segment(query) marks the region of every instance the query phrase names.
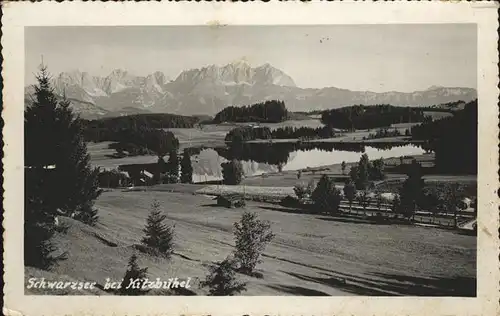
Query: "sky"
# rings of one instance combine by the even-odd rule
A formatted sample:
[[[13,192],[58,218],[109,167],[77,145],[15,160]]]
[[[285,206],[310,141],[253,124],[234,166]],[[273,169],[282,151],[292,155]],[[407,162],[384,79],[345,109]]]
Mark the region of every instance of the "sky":
[[[475,24],[425,24],[413,25],[403,24],[379,25],[276,26],[117,26],[25,27],[25,76],[27,84],[31,84],[42,59],[52,74],[56,75],[64,71],[81,70],[97,76],[105,76],[115,69],[123,69],[133,74],[142,76],[158,71],[164,72],[166,76],[175,79],[182,71],[214,64],[224,65],[244,58],[253,68],[267,62],[288,74],[300,88],[338,87],[353,90],[381,92],[392,91],[408,92],[427,89],[431,86],[462,87],[476,88],[477,74],[477,30]]]

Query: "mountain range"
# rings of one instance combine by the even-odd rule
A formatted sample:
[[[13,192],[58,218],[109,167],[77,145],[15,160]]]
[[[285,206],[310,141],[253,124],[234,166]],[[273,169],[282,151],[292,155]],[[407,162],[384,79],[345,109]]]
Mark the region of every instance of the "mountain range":
[[[388,104],[406,106],[428,106],[461,100],[466,102],[477,98],[476,90],[471,88],[433,86],[424,91],[406,92],[389,92],[379,93],[367,91],[354,91],[332,87],[318,89],[297,87],[293,79],[283,71],[267,64],[252,68],[245,60],[221,66],[212,65],[198,69],[185,70],[172,80],[159,71],[146,76],[135,76],[125,70],[118,69],[113,71],[106,77],[93,76],[86,72],[74,71],[62,73],[52,78],[52,83],[57,94],[61,95],[65,94],[71,101],[75,111],[85,118],[94,118],[142,113],[170,113],[186,115],[213,115],[227,106],[240,106],[252,104],[266,100],[275,99],[283,100],[290,111],[307,111],[328,109],[357,104],[371,105],[378,104]],[[25,87],[25,103],[29,104],[30,100],[29,95],[33,93],[33,87]]]

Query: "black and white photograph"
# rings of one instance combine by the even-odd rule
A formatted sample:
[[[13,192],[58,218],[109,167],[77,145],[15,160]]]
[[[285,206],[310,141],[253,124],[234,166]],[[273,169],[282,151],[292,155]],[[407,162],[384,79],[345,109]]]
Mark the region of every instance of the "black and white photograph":
[[[234,25],[215,22],[195,25],[28,25],[23,28],[24,99],[22,134],[23,193],[22,208],[15,210],[22,219],[23,295],[27,296],[147,296],[420,297],[478,297],[479,241],[496,233],[479,224],[489,202],[480,197],[481,165],[478,141],[481,137],[480,107],[495,107],[480,97],[479,32],[477,23],[441,23]]]
[[[61,276],[69,281],[83,279],[97,282],[91,291],[61,288],[59,294],[192,295],[370,295],[476,296],[477,105],[476,80],[476,25],[449,25],[306,26],[68,27],[26,28],[25,193],[25,254],[27,294],[51,294],[50,279]],[[191,282],[186,289],[167,285],[172,277]],[[113,281],[122,285],[118,290],[107,286]],[[129,275],[142,280],[132,284]]]

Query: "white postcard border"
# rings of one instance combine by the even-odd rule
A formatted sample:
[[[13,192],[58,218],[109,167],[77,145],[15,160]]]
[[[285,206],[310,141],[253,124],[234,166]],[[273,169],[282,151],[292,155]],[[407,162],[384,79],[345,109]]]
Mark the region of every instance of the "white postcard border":
[[[499,313],[499,284],[498,195],[498,106],[497,5],[493,2],[466,2],[454,3],[440,2],[273,2],[232,3],[202,2],[198,3],[150,2],[79,2],[3,3],[2,32],[3,76],[4,82],[3,96],[4,176],[4,287],[5,313],[31,315],[95,314],[104,315],[154,315],[158,314],[175,315],[241,315],[245,314],[254,315],[438,315],[494,315]],[[346,297],[225,297],[104,297],[79,296],[24,296],[23,236],[23,199],[24,183],[23,166],[24,26],[84,25],[208,25],[215,27],[227,25],[358,24],[374,24],[378,23],[475,23],[478,27],[478,95],[479,105],[478,236],[477,264],[478,268],[477,298],[373,297],[352,296]]]

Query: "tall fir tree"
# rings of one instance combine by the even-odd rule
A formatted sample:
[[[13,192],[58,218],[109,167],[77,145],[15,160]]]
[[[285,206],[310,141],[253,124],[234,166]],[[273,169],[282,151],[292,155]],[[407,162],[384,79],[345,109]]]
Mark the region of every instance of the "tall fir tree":
[[[90,162],[83,139],[81,121],[74,116],[65,97],[61,102],[50,85],[50,77],[46,67],[42,65],[40,72],[36,75],[37,83],[34,87],[34,93],[31,97],[31,104],[25,111],[24,123],[25,175],[25,211],[24,239],[25,265],[49,269],[60,259],[64,259],[65,255],[53,256],[56,247],[51,242],[57,228],[55,224],[57,215],[75,215],[78,219],[93,224],[97,218],[96,212],[93,208],[93,201],[101,192],[97,186],[97,171],[90,168]]]
[[[52,255],[56,249],[52,241],[55,231],[55,225],[54,221],[57,215],[57,204],[54,200],[54,195],[48,190],[52,173],[48,167],[53,164],[55,159],[53,155],[56,148],[53,143],[43,142],[43,138],[36,132],[44,129],[43,122],[55,121],[50,113],[56,111],[57,101],[50,88],[48,75],[43,67],[41,73],[37,75],[38,85],[34,87],[35,93],[32,101],[34,106],[28,108],[25,112],[25,194],[24,223],[24,255],[25,265],[49,270],[58,260]],[[47,129],[46,137],[54,136],[52,129]]]
[[[137,257],[134,253],[129,260],[127,270],[124,276],[120,291],[121,294],[124,295],[136,296],[145,294],[147,291],[141,288],[144,283],[147,276],[148,268],[140,268],[137,262]]]
[[[193,168],[192,165],[191,159],[188,148],[184,149],[184,150],[181,162],[181,182],[184,183],[192,183]]]
[[[151,211],[147,219],[147,223],[143,231],[145,233],[145,237],[142,239],[142,243],[151,249],[163,256],[168,258],[172,255],[174,247],[174,241],[173,243],[174,233],[174,226],[168,226],[164,223],[166,218],[166,216],[162,213],[160,209],[160,205],[158,201],[154,201],[151,206]]]
[[[38,83],[36,87],[32,105],[25,110],[25,165],[31,174],[30,181],[36,181],[35,177],[41,177],[46,187],[41,197],[45,206],[55,211],[59,209],[62,214],[73,217],[91,225],[95,224],[97,220],[97,211],[93,207],[94,200],[103,192],[98,188],[98,169],[91,167],[89,155],[83,137],[83,129],[82,122],[73,112],[70,108],[70,102],[64,97],[60,102],[50,84],[50,76],[43,65],[37,78]]]

